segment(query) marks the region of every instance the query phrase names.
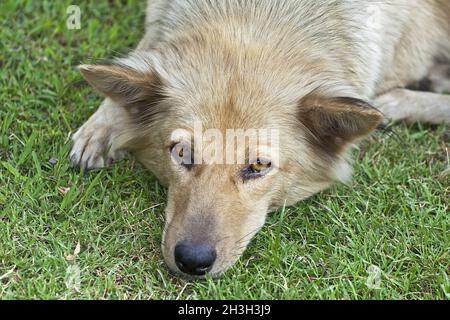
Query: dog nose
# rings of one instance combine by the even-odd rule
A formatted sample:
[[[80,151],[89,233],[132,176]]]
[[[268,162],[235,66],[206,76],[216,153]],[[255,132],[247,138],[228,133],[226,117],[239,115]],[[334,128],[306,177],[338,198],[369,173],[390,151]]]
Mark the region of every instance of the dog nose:
[[[183,273],[191,275],[200,276],[204,275],[211,270],[217,256],[216,251],[212,246],[205,244],[193,244],[185,241],[176,245],[175,250],[175,261],[177,266]]]

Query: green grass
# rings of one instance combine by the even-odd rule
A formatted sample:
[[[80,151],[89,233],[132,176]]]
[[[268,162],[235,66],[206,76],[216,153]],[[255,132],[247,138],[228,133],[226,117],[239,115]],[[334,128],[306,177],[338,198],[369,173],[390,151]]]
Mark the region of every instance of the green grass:
[[[338,186],[292,208],[273,214],[237,265],[220,279],[190,282],[171,277],[162,261],[160,246],[166,195],[155,179],[138,164],[126,161],[104,171],[84,175],[70,169],[67,157],[70,147],[68,136],[94,112],[101,98],[85,85],[70,85],[81,79],[74,66],[80,63],[125,53],[137,43],[142,33],[145,1],[83,1],[81,30],[67,30],[65,23],[68,1],[35,1],[3,0],[0,7],[0,298],[88,299],[161,298],[218,299],[446,299],[450,298],[450,220],[448,203],[449,179],[440,175],[448,166],[446,150],[448,135],[444,126],[437,127],[397,125],[393,129],[396,135],[378,134],[356,152],[355,178],[351,186]],[[382,270],[378,286],[366,286],[372,265]],[[79,272],[81,281],[78,289],[67,277]],[[82,249],[74,261],[68,261],[78,242]],[[61,187],[71,187],[65,195],[57,190]],[[54,167],[48,162],[52,157],[59,160]]]

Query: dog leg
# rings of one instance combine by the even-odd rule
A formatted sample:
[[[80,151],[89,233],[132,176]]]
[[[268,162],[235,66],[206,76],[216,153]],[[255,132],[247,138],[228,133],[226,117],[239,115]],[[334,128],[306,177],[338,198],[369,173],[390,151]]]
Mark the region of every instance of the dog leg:
[[[110,165],[114,162],[122,159],[127,153],[123,150],[116,149],[114,142],[115,138],[120,134],[125,118],[124,111],[121,106],[109,99],[105,99],[99,108],[83,126],[73,135],[72,139],[74,143],[70,156],[72,166],[81,168],[85,170],[90,170],[99,169]]]
[[[404,89],[395,89],[391,91],[379,96],[374,100],[374,104],[385,116],[387,118],[394,121],[405,121],[409,123],[420,122],[435,124],[440,124],[445,123],[450,124],[450,95],[445,95],[434,93],[415,91]]]

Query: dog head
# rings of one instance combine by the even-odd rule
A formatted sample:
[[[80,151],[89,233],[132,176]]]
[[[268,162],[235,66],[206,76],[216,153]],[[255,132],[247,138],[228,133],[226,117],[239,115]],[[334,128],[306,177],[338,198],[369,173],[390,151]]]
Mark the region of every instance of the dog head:
[[[355,98],[340,97],[340,92],[347,92],[337,85],[324,86],[316,68],[299,68],[303,64],[272,60],[261,64],[261,54],[248,50],[243,54],[235,54],[237,49],[228,47],[223,50],[181,50],[170,50],[138,53],[109,65],[82,65],[80,70],[91,85],[100,92],[123,105],[129,116],[128,129],[122,133],[122,145],[128,149],[168,187],[168,200],[162,250],[170,270],[189,276],[219,275],[233,265],[243,252],[252,238],[264,224],[267,213],[285,205],[292,205],[328,187],[336,180],[347,180],[351,171],[347,155],[352,145],[375,129],[381,121],[381,114],[367,103]]]

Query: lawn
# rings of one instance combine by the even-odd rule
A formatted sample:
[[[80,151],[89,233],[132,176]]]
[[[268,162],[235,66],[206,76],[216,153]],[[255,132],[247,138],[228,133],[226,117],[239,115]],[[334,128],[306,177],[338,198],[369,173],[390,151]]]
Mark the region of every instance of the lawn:
[[[442,174],[448,165],[448,127],[395,125],[390,132],[379,132],[355,151],[356,161],[354,180],[349,186],[340,185],[294,207],[274,213],[239,262],[220,279],[189,282],[172,277],[163,263],[160,248],[166,193],[153,176],[132,160],[124,161],[109,169],[84,175],[70,168],[67,158],[71,146],[69,135],[93,113],[102,99],[81,81],[75,65],[126,53],[139,41],[143,31],[145,1],[83,1],[81,7],[81,30],[69,30],[66,26],[68,1],[44,1],[2,0],[0,6],[0,299],[346,299],[450,299],[450,253],[449,176]]]

